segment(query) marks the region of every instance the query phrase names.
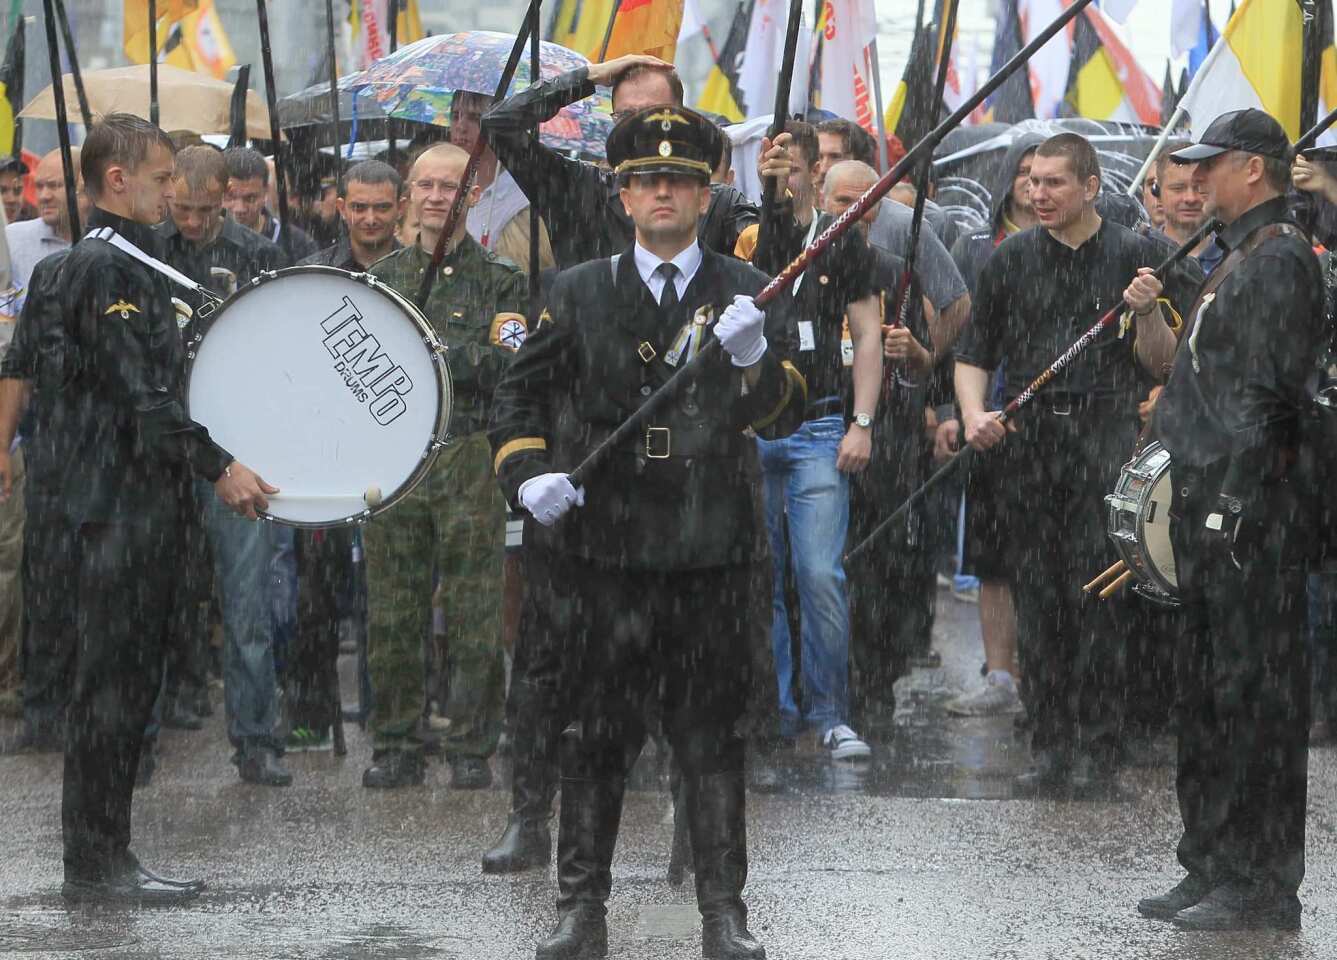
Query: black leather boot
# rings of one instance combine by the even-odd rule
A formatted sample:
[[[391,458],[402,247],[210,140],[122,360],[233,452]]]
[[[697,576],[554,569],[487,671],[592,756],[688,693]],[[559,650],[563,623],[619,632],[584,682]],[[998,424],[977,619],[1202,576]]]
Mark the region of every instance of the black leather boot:
[[[626,777],[620,771],[597,778],[601,771],[583,770],[568,760],[563,767],[564,774],[578,771],[586,777],[563,776],[558,846],[558,922],[550,936],[536,947],[536,960],[583,960],[606,957],[607,953],[606,903],[611,891],[611,864],[621,816]]]
[[[1205,878],[1190,874],[1163,895],[1141,899],[1136,907],[1142,916],[1153,919],[1171,919],[1180,912],[1196,905],[1211,892],[1212,886]]]
[[[548,825],[557,784],[557,763],[558,738],[548,705],[531,696],[520,698],[516,711],[515,734],[511,751],[512,773],[512,810],[506,827],[498,840],[482,857],[482,872],[489,874],[511,873],[549,865],[552,855],[552,841]]]
[[[702,916],[702,956],[708,960],[765,960],[765,949],[746,928],[747,911],[741,896],[747,875],[745,796],[744,775],[741,771],[702,776],[684,775],[684,789],[696,868],[696,885],[698,906]]]
[[[394,789],[411,786],[421,786],[425,780],[425,764],[422,752],[415,750],[385,750],[373,752],[373,765],[364,771],[362,782],[364,787],[375,789]]]

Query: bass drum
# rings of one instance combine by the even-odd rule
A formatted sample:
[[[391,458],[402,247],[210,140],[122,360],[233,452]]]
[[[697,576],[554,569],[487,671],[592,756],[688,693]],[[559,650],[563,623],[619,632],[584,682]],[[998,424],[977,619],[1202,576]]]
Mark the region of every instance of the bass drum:
[[[1123,467],[1115,491],[1105,498],[1108,511],[1108,533],[1120,557],[1137,580],[1134,589],[1141,595],[1159,604],[1176,607],[1178,588],[1175,560],[1170,535],[1170,512],[1172,493],[1169,452],[1158,442],[1151,442]]]
[[[242,287],[205,321],[201,332],[188,347],[188,407],[191,418],[207,427],[213,439],[282,492],[271,497],[267,518],[295,527],[324,527],[365,520],[393,506],[424,478],[445,442],[451,407],[451,387],[444,349],[429,323],[410,301],[368,274],[353,274],[330,267],[304,266],[264,274]]]

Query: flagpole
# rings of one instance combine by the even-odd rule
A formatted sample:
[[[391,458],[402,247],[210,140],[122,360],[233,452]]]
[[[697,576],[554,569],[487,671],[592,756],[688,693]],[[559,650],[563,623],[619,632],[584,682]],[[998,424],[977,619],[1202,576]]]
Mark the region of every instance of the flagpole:
[[[878,46],[876,34],[867,49],[871,58],[871,66],[870,71],[873,83],[875,102],[875,125],[878,135],[878,154],[879,174],[883,173],[888,169],[889,156],[887,138],[887,132],[885,128],[884,105],[880,75],[880,64],[878,54]]]
[[[159,106],[159,97],[157,45],[157,7],[156,0],[148,0],[149,57],[150,91],[149,118],[151,123],[158,126],[160,113]]]
[[[92,126],[92,116],[84,84],[71,29],[63,0],[56,0],[55,7],[67,58],[70,65],[72,78],[80,109],[81,118],[86,129]]]
[[[786,120],[796,57],[798,35],[801,25],[803,0],[790,0],[781,68],[777,83],[772,120],[767,136],[771,144],[785,130]],[[759,246],[773,242],[779,197],[783,187],[777,177],[766,177],[762,184],[762,205],[757,239]]]
[[[396,53],[398,45],[398,24],[400,0],[390,0],[390,21],[389,26],[390,54]],[[396,139],[392,134],[393,118],[386,117],[387,158],[393,163],[394,156],[397,151]]]
[[[613,0],[613,4],[602,42],[596,62],[604,62],[611,40],[616,20],[622,4],[622,0]]]
[[[539,259],[540,247],[540,218],[537,204],[538,196],[529,197],[529,265],[528,278],[529,308],[528,329],[533,330],[538,326],[541,303],[541,283]],[[533,0],[529,9],[530,60],[531,85],[535,86],[541,82],[540,35],[540,14],[541,0]],[[539,131],[537,123],[533,131],[534,143],[538,143]]]
[[[61,155],[72,243],[79,241],[82,232],[78,212],[76,179],[71,148],[57,35],[56,18],[53,7],[53,0],[43,0],[44,8],[47,43],[55,105],[57,133]]]
[[[904,255],[904,265],[900,302],[897,306],[897,326],[905,326],[918,288],[914,278],[919,244],[927,201],[928,184],[932,174],[933,158],[931,152],[926,155],[918,178],[907,250]],[[940,56],[935,83],[932,115],[935,119],[941,116],[945,95],[945,89],[954,37],[959,3],[955,0],[948,0],[946,20],[942,27],[944,31],[939,49]]]
[[[265,77],[267,102],[273,151],[278,205],[279,243],[290,260],[292,255],[289,221],[289,209],[277,100],[266,0],[256,0],[263,69]]]
[[[1152,167],[1160,156],[1172,134],[1187,113],[1182,100],[1167,123],[1162,129],[1146,160],[1138,171],[1127,192],[1129,196],[1136,198],[1140,192],[1143,184]]]
[[[331,100],[331,107],[335,168],[338,169],[342,142],[340,127],[341,120],[338,99],[338,83],[335,32],[336,28],[333,7],[333,0],[325,0],[327,25],[327,56],[329,64],[329,89]]]
[[[1324,19],[1331,8],[1331,0],[1316,3],[1312,0],[1303,0],[1302,9],[1305,13],[1302,34],[1300,128],[1305,129],[1312,127],[1317,117],[1318,106]]]

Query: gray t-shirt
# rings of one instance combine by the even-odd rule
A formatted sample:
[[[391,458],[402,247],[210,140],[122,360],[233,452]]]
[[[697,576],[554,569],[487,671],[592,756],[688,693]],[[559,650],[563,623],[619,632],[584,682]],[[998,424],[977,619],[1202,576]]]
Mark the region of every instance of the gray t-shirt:
[[[15,291],[13,309],[15,317],[22,310],[31,276],[37,264],[46,257],[69,248],[69,242],[60,237],[40,217],[7,225],[4,231],[9,250],[12,284]]]
[[[967,293],[966,284],[945,246],[930,225],[930,229],[921,229],[918,245],[916,271],[922,285],[924,294],[939,312]],[[899,203],[885,200],[880,203],[877,217],[870,229],[869,242],[899,257],[904,257],[908,246],[913,215],[911,209]]]

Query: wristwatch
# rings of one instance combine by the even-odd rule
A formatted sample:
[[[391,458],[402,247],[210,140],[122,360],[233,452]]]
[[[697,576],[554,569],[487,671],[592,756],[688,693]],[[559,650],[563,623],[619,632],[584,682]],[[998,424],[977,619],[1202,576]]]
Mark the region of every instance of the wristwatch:
[[[867,429],[871,427],[872,422],[872,418],[870,415],[861,413],[855,413],[853,416],[854,423],[860,427]]]

